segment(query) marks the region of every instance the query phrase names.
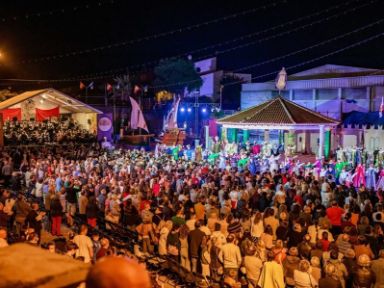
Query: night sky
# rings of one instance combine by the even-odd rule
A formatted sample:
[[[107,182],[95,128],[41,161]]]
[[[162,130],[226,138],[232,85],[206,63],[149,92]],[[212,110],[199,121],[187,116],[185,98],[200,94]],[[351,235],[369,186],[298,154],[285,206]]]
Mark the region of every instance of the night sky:
[[[142,70],[150,70],[159,59],[182,54],[186,55],[191,54],[196,60],[206,56],[218,56],[219,68],[227,70],[237,69],[271,59],[324,41],[377,21],[383,18],[384,0],[360,0],[340,1],[332,0],[310,1],[305,0],[267,1],[155,1],[93,0],[91,1],[5,1],[0,10],[0,49],[4,55],[0,69],[0,78],[49,79],[74,79],[69,84],[78,86],[78,80],[90,77],[104,77],[109,80],[113,75],[129,70],[132,74]],[[307,61],[384,32],[384,22],[359,32],[297,55],[241,72],[252,73],[254,77],[277,70],[283,66],[287,67]],[[291,73],[328,63],[377,68],[383,68],[384,64],[383,49],[384,37],[379,37],[360,46],[289,71]],[[189,51],[228,41],[321,11],[329,7],[329,11],[256,36],[215,47],[199,53],[189,53]],[[249,11],[244,15],[194,28],[185,29],[163,37],[150,37],[150,39],[109,48],[108,45],[142,38],[239,13]],[[304,26],[309,26],[279,37],[275,35],[291,30],[297,29]],[[78,53],[101,46],[105,48],[87,53]],[[263,40],[259,43],[248,44],[274,35],[275,39]],[[248,10],[267,5],[267,7],[252,12]],[[226,53],[216,52],[231,48],[236,48]],[[268,80],[275,77],[270,76],[259,80]],[[247,44],[243,49],[235,47]],[[73,52],[77,55],[64,56]]]

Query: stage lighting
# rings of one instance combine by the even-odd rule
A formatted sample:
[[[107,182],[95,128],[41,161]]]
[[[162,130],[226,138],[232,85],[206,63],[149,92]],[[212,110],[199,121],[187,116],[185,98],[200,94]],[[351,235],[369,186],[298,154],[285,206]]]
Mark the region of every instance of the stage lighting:
[[[188,108],[187,111],[190,112],[193,110],[190,108]]]
[[[205,113],[207,112],[207,109],[206,108],[202,108],[202,112]]]
[[[184,112],[185,110],[185,108],[183,107],[181,107],[180,112]]]

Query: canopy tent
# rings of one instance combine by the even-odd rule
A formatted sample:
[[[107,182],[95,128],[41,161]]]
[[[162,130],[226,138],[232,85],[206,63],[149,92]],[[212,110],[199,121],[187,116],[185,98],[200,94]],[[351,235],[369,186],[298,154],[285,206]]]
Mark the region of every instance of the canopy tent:
[[[280,96],[278,96],[259,105],[254,106],[234,114],[230,115],[218,120],[218,124],[222,124],[224,128],[237,128],[251,130],[305,130],[319,130],[319,157],[323,157],[324,143],[324,135],[325,129],[329,129],[338,125],[338,121],[323,115],[307,108],[299,105]]]
[[[50,253],[42,248],[23,243],[12,245],[8,247],[0,249],[1,268],[0,271],[0,288],[13,287],[38,287],[42,288],[55,287],[77,287],[81,282],[85,281],[90,265],[84,263],[73,259],[67,256],[54,253]]]
[[[103,112],[53,88],[46,88],[46,89],[27,91],[6,100],[0,103],[0,111],[5,121],[16,118],[19,120],[32,120],[41,121],[64,114],[68,114],[87,130],[96,130],[96,114],[101,114]],[[94,123],[92,125],[88,123]]]

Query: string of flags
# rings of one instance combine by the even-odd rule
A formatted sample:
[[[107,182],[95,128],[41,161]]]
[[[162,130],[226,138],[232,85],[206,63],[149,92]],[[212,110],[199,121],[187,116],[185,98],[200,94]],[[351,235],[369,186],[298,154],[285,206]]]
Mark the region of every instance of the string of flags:
[[[94,81],[91,82],[87,85],[82,81],[79,82],[79,87],[80,91],[85,90],[94,90],[95,85]],[[136,94],[140,93],[141,91],[146,92],[148,91],[148,86],[146,85],[142,87],[141,87],[138,85],[134,85],[133,89],[133,93]],[[114,88],[119,89],[120,89],[119,85],[117,83],[114,87],[112,84],[108,83],[106,83],[105,86],[105,91],[108,93],[112,93],[114,89]]]
[[[37,58],[23,61],[21,63],[36,62],[59,59],[71,56],[82,55],[105,50],[108,49],[122,47],[150,40],[161,38],[172,35],[177,34],[188,32],[213,24],[218,24],[222,22],[246,16],[255,13],[259,11],[264,11],[268,9],[274,8],[278,5],[287,3],[287,0],[275,0],[273,2],[253,8],[236,13],[202,22],[178,28],[171,30],[134,39],[91,48],[82,50],[71,51],[66,53],[58,54],[45,57]],[[361,0],[352,0],[355,1],[363,1]]]

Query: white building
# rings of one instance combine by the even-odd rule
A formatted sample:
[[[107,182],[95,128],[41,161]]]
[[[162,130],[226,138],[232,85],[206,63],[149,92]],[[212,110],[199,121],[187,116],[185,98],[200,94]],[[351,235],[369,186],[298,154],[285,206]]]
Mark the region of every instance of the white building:
[[[327,64],[322,66],[317,67],[294,74],[288,76],[288,80],[286,88],[282,93],[283,97],[293,101],[300,105],[306,107],[342,122],[344,116],[352,111],[369,112],[378,112],[382,96],[384,96],[384,71],[375,69]],[[332,132],[331,149],[337,147],[337,145],[348,146],[353,146],[360,145],[364,136],[365,147],[371,150],[377,147],[384,147],[384,134],[380,127],[375,126],[370,128],[365,126],[360,127],[336,129]],[[274,81],[260,83],[248,83],[242,85],[241,100],[241,110],[261,103],[274,97],[277,93]],[[300,131],[297,131],[296,138],[298,152],[303,152],[304,146],[301,140],[305,138]],[[319,134],[311,133],[311,151],[317,151]],[[361,134],[365,131],[365,135]]]

